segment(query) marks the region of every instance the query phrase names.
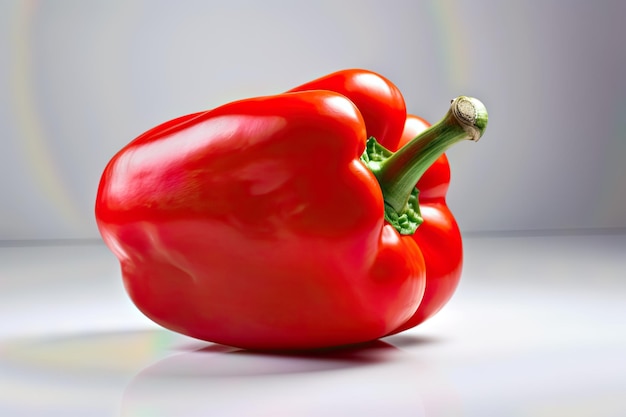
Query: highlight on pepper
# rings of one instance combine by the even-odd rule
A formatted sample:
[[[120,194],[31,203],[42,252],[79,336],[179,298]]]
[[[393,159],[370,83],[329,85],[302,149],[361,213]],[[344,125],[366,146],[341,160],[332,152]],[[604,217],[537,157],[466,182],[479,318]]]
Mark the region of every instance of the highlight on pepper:
[[[444,151],[461,140],[477,141],[486,129],[488,117],[485,107],[478,99],[462,96],[453,100],[443,118],[433,125],[407,112],[403,96],[393,83],[377,73],[360,69],[340,70],[277,95],[245,99],[168,121],[143,133],[115,154],[104,170],[97,193],[95,211],[98,228],[105,243],[118,258],[126,291],[137,308],[153,321],[170,330],[210,342],[257,350],[303,350],[336,347],[370,341],[412,328],[431,317],[447,303],[458,285],[462,268],[462,245],[459,227],[445,202],[451,171]]]

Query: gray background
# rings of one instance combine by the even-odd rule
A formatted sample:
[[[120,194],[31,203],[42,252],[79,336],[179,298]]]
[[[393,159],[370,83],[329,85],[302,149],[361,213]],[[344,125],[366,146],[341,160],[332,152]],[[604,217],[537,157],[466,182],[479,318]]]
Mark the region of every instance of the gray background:
[[[212,108],[228,101],[258,95],[273,94],[340,68],[359,67],[375,70],[391,79],[403,91],[410,111],[435,122],[445,111],[450,98],[462,94],[480,97],[490,111],[490,126],[479,144],[462,143],[449,152],[454,173],[448,200],[464,232],[539,230],[617,229],[626,227],[626,166],[622,161],[626,152],[626,45],[626,1],[511,1],[479,0],[411,1],[264,1],[240,0],[218,1],[0,1],[0,6],[0,171],[0,240],[73,239],[98,239],[92,208],[100,175],[109,158],[127,142],[154,125],[186,113]]]

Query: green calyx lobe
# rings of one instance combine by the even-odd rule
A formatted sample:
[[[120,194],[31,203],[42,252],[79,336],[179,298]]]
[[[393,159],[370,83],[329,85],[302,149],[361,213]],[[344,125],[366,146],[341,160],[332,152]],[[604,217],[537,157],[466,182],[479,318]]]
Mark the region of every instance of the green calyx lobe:
[[[372,136],[367,141],[366,148],[360,159],[369,168],[378,181],[383,194],[385,211],[385,220],[403,235],[413,235],[423,221],[419,206],[419,191],[415,186],[423,174],[450,146],[462,140],[478,141],[486,129],[488,118],[485,106],[475,98],[461,96],[452,100],[450,108],[443,119],[418,135],[395,153],[381,146]]]
[[[406,235],[413,235],[423,220],[420,212],[418,198],[419,190],[415,187],[413,187],[408,197],[406,207],[399,212],[385,201],[384,208],[384,212],[385,220],[389,223],[401,234]],[[374,137],[370,137],[367,141],[365,150],[361,157],[361,161],[375,174],[379,171],[381,166],[393,153],[378,143]]]

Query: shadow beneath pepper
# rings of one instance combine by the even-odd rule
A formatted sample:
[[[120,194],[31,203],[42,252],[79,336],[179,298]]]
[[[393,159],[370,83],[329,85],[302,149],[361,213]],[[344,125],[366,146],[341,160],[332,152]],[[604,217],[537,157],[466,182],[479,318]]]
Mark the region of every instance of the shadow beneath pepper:
[[[371,415],[372,404],[380,404],[380,397],[390,401],[386,407],[396,407],[394,415],[407,415],[408,410],[419,410],[444,407],[438,403],[432,406],[428,397],[433,389],[436,393],[435,398],[445,398],[447,405],[454,398],[447,383],[443,383],[436,369],[415,355],[394,346],[396,342],[409,348],[438,341],[409,335],[397,336],[349,347],[302,352],[262,352],[245,350],[214,344],[199,345],[192,342],[180,347],[182,352],[165,358],[145,368],[137,374],[125,389],[121,404],[122,416],[136,416],[143,410],[158,410],[161,416],[204,415],[209,409],[216,415],[226,416],[255,415],[275,415],[278,409],[282,415],[315,416]]]
[[[337,348],[306,351],[253,351],[200,341],[160,329],[139,331],[135,330],[54,335],[4,341],[2,363],[9,359],[14,367],[20,363],[27,367],[48,370],[55,368],[62,370],[71,369],[73,373],[87,375],[94,378],[98,375],[125,374],[168,375],[182,377],[225,377],[306,373],[367,366],[401,360],[408,355],[402,350],[439,342],[438,340],[404,333],[371,342]]]
[[[402,355],[402,351],[388,343],[378,340],[372,342],[340,348],[309,351],[251,351],[214,344],[209,344],[194,350],[178,354],[165,358],[141,371],[137,376],[142,378],[193,377],[209,378],[242,377],[316,372],[370,365],[397,359]]]
[[[10,387],[19,387],[31,397],[39,398],[37,407],[44,406],[61,414],[82,399],[96,415],[112,407],[122,406],[121,415],[137,416],[148,410],[158,410],[161,416],[200,415],[214,415],[205,411],[212,406],[224,412],[218,415],[258,415],[257,407],[272,415],[274,409],[292,408],[292,415],[304,416],[325,414],[326,408],[358,392],[376,391],[401,396],[402,401],[409,399],[419,408],[421,399],[413,393],[417,385],[431,388],[437,377],[427,363],[408,350],[436,341],[404,334],[360,345],[308,352],[255,352],[195,340],[161,329],[130,330],[102,331],[43,335],[4,340],[0,349],[0,381]],[[354,415],[361,404],[358,400],[343,403],[345,415]],[[307,395],[303,394],[303,385],[311,389]],[[398,391],[401,386],[412,392]]]
[[[429,337],[416,335],[405,332],[406,333],[401,333],[391,336],[389,336],[383,339],[398,348],[411,348],[415,347],[436,344],[444,342],[440,339]]]
[[[393,360],[401,355],[401,351],[389,344],[381,341],[338,349],[309,352],[261,352],[245,350],[212,344],[164,358],[140,371],[127,386],[124,392],[121,405],[122,415],[134,416],[147,409],[159,409],[162,416],[203,415],[203,409],[220,410],[221,415],[257,415],[258,407],[267,409],[269,416],[274,404],[283,408],[286,402],[302,401],[303,396],[298,385],[322,379],[328,381],[325,385],[337,383],[337,378],[344,379],[346,373],[333,371],[361,368]],[[324,373],[333,375],[324,377]]]
[[[58,369],[62,371],[71,369],[73,373],[92,376],[116,374],[120,375],[137,374],[137,368],[141,369],[139,373],[186,376],[218,377],[263,375],[322,371],[371,365],[399,360],[406,354],[400,349],[433,342],[426,339],[405,335],[396,335],[389,337],[385,341],[379,340],[345,347],[307,351],[252,351],[196,340],[161,329],[155,329],[49,335],[4,341],[2,363],[9,359],[14,367],[21,364],[30,368],[45,370]]]

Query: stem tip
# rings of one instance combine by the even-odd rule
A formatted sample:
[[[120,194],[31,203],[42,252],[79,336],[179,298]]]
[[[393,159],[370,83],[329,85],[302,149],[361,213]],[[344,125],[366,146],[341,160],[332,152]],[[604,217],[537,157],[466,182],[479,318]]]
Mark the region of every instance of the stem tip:
[[[487,110],[481,101],[473,97],[461,96],[451,101],[451,110],[452,114],[457,121],[463,128],[468,135],[470,140],[474,141],[478,141],[486,129],[488,118]]]

